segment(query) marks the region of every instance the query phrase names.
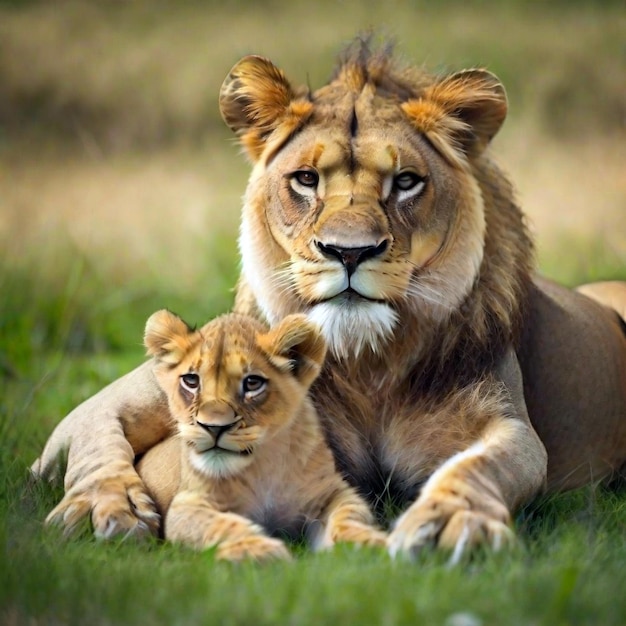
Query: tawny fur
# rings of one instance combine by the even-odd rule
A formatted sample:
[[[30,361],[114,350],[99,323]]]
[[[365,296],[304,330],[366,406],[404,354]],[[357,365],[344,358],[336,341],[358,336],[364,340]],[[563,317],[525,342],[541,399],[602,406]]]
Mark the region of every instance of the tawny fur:
[[[216,547],[216,557],[227,560],[289,558],[290,552],[278,535],[310,535],[315,548],[329,547],[340,541],[371,545],[385,545],[385,534],[374,527],[373,516],[367,505],[336,471],[333,456],[325,442],[318,417],[307,394],[311,383],[319,373],[326,348],[314,327],[302,316],[289,316],[268,333],[254,318],[231,314],[216,319],[194,332],[179,318],[167,311],[158,311],[147,322],[145,340],[150,355],[155,357],[154,374],[167,395],[171,413],[178,423],[178,436],[148,451],[137,467],[164,518],[164,538],[200,549]],[[172,446],[176,444],[180,474],[178,481],[164,471],[171,462]],[[190,375],[197,377],[198,385],[190,390],[183,381]],[[245,392],[250,374],[260,389]],[[209,429],[227,428],[217,436]]]
[[[626,283],[618,281],[605,281],[601,282],[587,284],[577,287],[576,291],[598,302],[615,310],[622,318],[626,320]]]
[[[533,246],[509,181],[489,158],[488,145],[505,118],[507,103],[503,87],[491,73],[478,69],[442,76],[397,64],[388,50],[372,51],[368,41],[358,40],[343,56],[331,82],[316,91],[292,87],[283,73],[266,59],[248,56],[234,67],[222,87],[220,103],[225,121],[235,131],[254,166],[244,200],[240,238],[242,269],[234,308],[273,325],[291,313],[304,313],[321,326],[331,351],[311,393],[340,469],[376,504],[388,499],[405,508],[388,540],[391,553],[410,553],[428,543],[451,546],[457,554],[464,546],[488,541],[495,548],[510,540],[509,522],[516,509],[542,491],[566,489],[615,475],[626,460],[626,340],[623,317],[626,295],[624,287],[591,290],[591,299],[534,276]],[[98,533],[107,521],[96,514],[114,474],[106,463],[120,456],[126,469],[117,473],[130,484],[137,480],[131,455],[155,444],[170,422],[149,365],[145,365],[69,415],[54,432],[33,470],[47,476],[59,451],[71,441],[66,496],[48,519],[72,525],[77,501],[84,502],[80,515],[90,510]],[[92,423],[106,433],[106,447],[89,438]],[[122,505],[118,501],[107,513],[113,519]]]

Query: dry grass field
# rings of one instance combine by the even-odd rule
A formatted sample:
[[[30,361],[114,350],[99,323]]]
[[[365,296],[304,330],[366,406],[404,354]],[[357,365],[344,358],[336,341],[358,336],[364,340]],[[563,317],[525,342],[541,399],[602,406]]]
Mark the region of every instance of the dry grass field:
[[[285,68],[293,81],[321,85],[331,72],[334,56],[355,33],[372,27],[395,38],[402,56],[436,70],[484,64],[502,77],[509,91],[511,116],[493,147],[515,184],[538,240],[541,261],[548,273],[568,281],[595,275],[595,257],[614,268],[626,265],[626,54],[623,43],[626,30],[626,14],[619,2],[600,10],[591,4],[546,3],[527,7],[522,3],[443,4],[346,2],[269,2],[257,3],[87,2],[21,3],[0,10],[0,237],[9,263],[45,263],[63,247],[97,265],[99,274],[114,282],[136,276],[185,289],[194,289],[194,274],[211,261],[210,245],[216,238],[234,241],[247,168],[218,116],[217,95],[222,78],[241,55],[252,52],[266,55]],[[573,244],[588,260],[568,257]]]

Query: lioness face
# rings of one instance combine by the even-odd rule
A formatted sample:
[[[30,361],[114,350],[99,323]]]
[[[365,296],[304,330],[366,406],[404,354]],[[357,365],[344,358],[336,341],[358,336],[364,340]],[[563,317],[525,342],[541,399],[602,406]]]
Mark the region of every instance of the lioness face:
[[[479,191],[468,197],[459,190],[475,187],[469,173],[451,170],[424,138],[417,134],[399,108],[390,112],[382,133],[379,124],[368,130],[371,111],[355,108],[361,116],[358,128],[350,131],[350,118],[338,120],[336,128],[313,122],[286,144],[267,165],[261,164],[250,189],[242,229],[241,251],[244,272],[270,320],[282,314],[287,301],[290,310],[304,311],[321,326],[329,344],[337,353],[358,352],[367,344],[375,348],[394,329],[400,307],[417,310],[430,317],[440,319],[457,306],[470,289],[482,259],[484,221]],[[257,218],[247,213],[258,211],[256,201],[262,197],[269,240],[259,238]],[[255,281],[270,247],[272,253],[271,274]]]
[[[436,322],[444,320],[462,302],[474,283],[482,260],[485,230],[484,205],[460,136],[455,140],[455,125],[446,118],[445,107],[437,110],[438,100],[472,88],[473,73],[446,86],[430,85],[420,95],[400,97],[380,92],[365,76],[340,78],[299,102],[278,70],[259,57],[244,59],[229,75],[222,92],[222,111],[227,122],[241,134],[255,162],[245,201],[240,242],[244,277],[268,319],[275,320],[290,312],[304,312],[319,324],[331,348],[340,358],[368,346],[378,351],[408,310]],[[276,113],[276,123],[261,125],[253,120],[262,118],[251,102],[255,85],[263,71],[282,86],[284,101],[268,112],[268,100],[257,103],[269,119]],[[478,129],[460,121],[465,138]],[[471,111],[480,118],[480,106]],[[277,113],[283,105],[287,112]]]
[[[260,447],[271,446],[272,438],[294,419],[320,366],[325,347],[317,341],[317,330],[303,316],[290,316],[274,331],[266,332],[260,324],[251,318],[235,315],[221,316],[195,332],[175,315],[165,310],[156,313],[148,320],[145,337],[148,353],[156,358],[155,376],[167,396],[171,412],[178,423],[179,434],[187,446],[191,464],[204,475],[220,477],[237,474],[252,462]]]

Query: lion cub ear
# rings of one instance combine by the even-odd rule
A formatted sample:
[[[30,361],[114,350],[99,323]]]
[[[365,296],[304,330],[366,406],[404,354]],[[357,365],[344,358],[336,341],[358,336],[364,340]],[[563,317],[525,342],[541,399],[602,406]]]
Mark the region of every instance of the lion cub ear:
[[[162,362],[174,365],[178,364],[190,346],[190,338],[194,331],[178,316],[168,310],[164,309],[153,313],[147,321],[144,334],[144,344],[147,349],[147,354],[156,358]]]
[[[464,155],[476,155],[482,152],[499,130],[506,117],[508,106],[505,89],[497,77],[489,71],[482,69],[471,69],[452,74],[428,87],[420,98],[407,101],[401,106],[417,128],[426,135],[433,144],[452,165],[458,165],[464,162]]]
[[[225,122],[240,138],[249,155],[254,161],[258,159],[266,146],[266,139],[278,126],[285,125],[285,137],[292,133],[310,114],[313,105],[307,98],[295,92],[283,72],[267,59],[253,54],[243,58],[233,67],[222,84],[219,97],[219,103],[221,114]]]
[[[274,365],[284,371],[290,371],[305,385],[309,386],[319,374],[326,354],[326,344],[318,328],[303,315],[288,315],[268,332],[259,337],[259,343],[269,356]]]

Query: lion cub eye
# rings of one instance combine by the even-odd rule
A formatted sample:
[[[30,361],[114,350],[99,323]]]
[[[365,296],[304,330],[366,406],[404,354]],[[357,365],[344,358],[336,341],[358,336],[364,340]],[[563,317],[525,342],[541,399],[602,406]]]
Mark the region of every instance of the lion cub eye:
[[[193,372],[189,372],[180,376],[180,382],[182,387],[193,393],[197,391],[200,385],[200,378],[198,374]]]
[[[247,398],[252,398],[262,393],[266,388],[268,383],[267,379],[259,375],[250,374],[244,377],[241,384],[243,395]]]
[[[304,169],[296,171],[292,175],[292,179],[297,182],[301,186],[309,188],[313,188],[317,187],[319,180],[319,175],[314,170]]]
[[[395,189],[401,192],[413,191],[413,195],[420,192],[425,184],[425,179],[414,172],[406,171],[400,173],[393,178],[393,185]]]

